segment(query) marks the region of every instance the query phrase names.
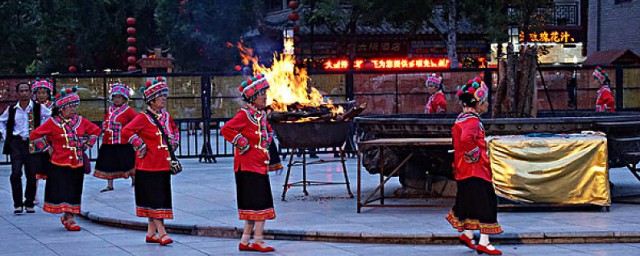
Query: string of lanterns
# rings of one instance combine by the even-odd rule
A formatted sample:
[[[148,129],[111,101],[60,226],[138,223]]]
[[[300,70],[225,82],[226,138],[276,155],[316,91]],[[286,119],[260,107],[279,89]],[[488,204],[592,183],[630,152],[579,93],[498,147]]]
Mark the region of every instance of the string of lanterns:
[[[137,41],[135,37],[136,29],[134,26],[136,23],[136,19],[132,17],[130,17],[126,19],[127,26],[128,25],[129,26],[126,31],[129,36],[126,40],[128,45],[127,49],[127,53],[130,55],[127,57],[127,61],[129,65],[127,69],[128,71],[132,71],[137,69],[136,63],[137,59],[136,57],[137,49],[135,45]]]

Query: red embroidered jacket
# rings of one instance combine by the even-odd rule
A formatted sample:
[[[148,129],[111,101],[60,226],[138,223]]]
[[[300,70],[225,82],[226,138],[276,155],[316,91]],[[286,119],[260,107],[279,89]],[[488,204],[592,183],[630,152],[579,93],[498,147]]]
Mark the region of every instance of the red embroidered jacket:
[[[60,116],[50,118],[42,125],[33,131],[30,135],[31,142],[37,152],[43,152],[52,146],[54,151],[51,157],[51,163],[60,166],[68,166],[74,168],[83,167],[83,159],[82,152],[96,143],[101,131],[99,127],[88,120],[78,115],[74,115],[69,119],[65,119]]]
[[[615,112],[615,105],[611,90],[610,90],[609,86],[605,85],[604,85],[598,90],[597,94],[596,107],[596,112]]]
[[[169,171],[171,158],[166,142],[162,137],[162,134],[147,111],[137,114],[135,118],[124,127],[122,131],[122,138],[127,140],[134,148],[138,153],[141,148],[146,148],[147,152],[143,158],[136,157],[136,162],[135,166],[136,170],[153,171]],[[160,114],[155,115],[168,137],[173,148],[176,149],[179,145],[179,141],[180,137],[178,128],[168,112],[163,109]]]
[[[430,96],[430,97],[426,105],[426,109],[425,113],[429,114],[430,113],[446,113],[446,103],[447,105],[446,99],[444,93],[440,90],[437,91],[437,92]]]
[[[107,113],[104,118],[104,121],[102,125],[102,128],[104,132],[103,140],[103,144],[127,144],[128,141],[122,139],[122,128],[132,120],[136,117],[136,112],[132,108],[125,104],[119,107],[111,105],[108,109]]]
[[[466,109],[459,115],[452,129],[452,136],[454,151],[453,173],[456,180],[461,180],[473,177],[481,178],[492,183],[492,176],[491,169],[486,147],[485,134],[482,124],[478,115]]]
[[[252,104],[247,104],[238,111],[236,115],[221,128],[221,133],[227,141],[231,142],[235,146],[234,159],[234,172],[240,170],[266,174],[268,170],[269,158],[268,148],[273,139],[272,129],[267,120],[266,112],[263,110],[257,110]]]

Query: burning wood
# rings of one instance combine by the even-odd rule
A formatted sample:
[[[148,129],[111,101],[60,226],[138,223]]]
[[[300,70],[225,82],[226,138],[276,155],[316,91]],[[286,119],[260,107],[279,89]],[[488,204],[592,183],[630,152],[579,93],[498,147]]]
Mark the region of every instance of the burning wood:
[[[356,102],[350,102],[346,104],[333,104],[330,99],[325,102],[323,95],[314,87],[308,86],[307,82],[311,79],[304,68],[298,68],[295,64],[295,56],[290,54],[274,54],[273,62],[270,67],[266,67],[258,63],[258,59],[254,55],[253,49],[245,46],[242,41],[235,45],[239,51],[244,65],[251,65],[254,75],[259,74],[264,74],[270,86],[267,92],[267,104],[271,110],[269,115],[268,120],[273,123],[310,122],[319,121],[332,122],[347,121],[360,114],[366,107],[366,103],[354,107],[345,113],[343,106],[353,106]],[[235,44],[228,43],[228,46],[233,47]]]
[[[332,108],[324,105],[317,107],[304,106],[299,104],[295,104],[287,106],[288,112],[283,112],[271,111],[267,119],[274,124],[274,122],[281,123],[307,122],[326,121],[333,122],[348,121],[363,112],[367,105],[368,104],[364,103],[350,109],[345,113],[336,113],[332,112]]]

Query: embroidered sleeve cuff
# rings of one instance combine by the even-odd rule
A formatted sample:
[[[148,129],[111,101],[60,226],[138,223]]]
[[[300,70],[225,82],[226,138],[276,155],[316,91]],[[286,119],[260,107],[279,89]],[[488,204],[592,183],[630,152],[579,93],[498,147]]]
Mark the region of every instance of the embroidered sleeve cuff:
[[[179,147],[180,138],[179,133],[174,133],[172,138],[169,140],[171,140],[171,144],[173,147],[175,149]]]
[[[31,142],[32,146],[30,147],[30,151],[32,150],[34,151],[30,153],[37,153],[44,152],[50,148],[50,146],[46,140],[46,136],[35,140],[33,140]]]
[[[235,147],[239,149],[241,151],[238,153],[242,154],[246,153],[249,150],[250,146],[248,141],[245,137],[240,134],[237,134],[232,141],[232,143]]]
[[[271,145],[269,144],[273,143],[274,135],[273,131],[272,133],[269,133],[268,138],[268,144]]]
[[[97,143],[98,137],[99,136],[93,135],[87,135],[89,136],[85,136],[85,138],[84,143],[87,148],[91,148],[92,147]]]
[[[474,163],[478,161],[480,157],[480,149],[477,147],[472,150],[464,153],[464,158],[465,162],[470,163]]]
[[[133,135],[129,140],[128,142],[133,146],[134,150],[138,151],[139,150],[146,147],[146,145],[144,141],[137,135]]]

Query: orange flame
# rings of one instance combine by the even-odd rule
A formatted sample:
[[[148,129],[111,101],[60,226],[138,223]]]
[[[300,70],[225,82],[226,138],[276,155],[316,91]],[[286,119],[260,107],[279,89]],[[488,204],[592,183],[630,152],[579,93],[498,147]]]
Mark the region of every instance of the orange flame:
[[[297,103],[303,106],[318,107],[323,105],[329,108],[334,115],[345,112],[341,106],[335,107],[330,100],[325,104],[323,96],[316,88],[307,86],[307,83],[310,79],[305,68],[299,68],[295,66],[296,61],[294,55],[274,53],[273,64],[269,67],[258,64],[258,58],[254,56],[254,50],[243,45],[243,41],[239,41],[236,46],[239,50],[244,65],[252,65],[254,75],[260,74],[264,74],[271,88],[267,91],[267,103],[274,111],[281,112],[287,112],[287,106],[292,104]],[[230,42],[226,46],[233,46]]]

